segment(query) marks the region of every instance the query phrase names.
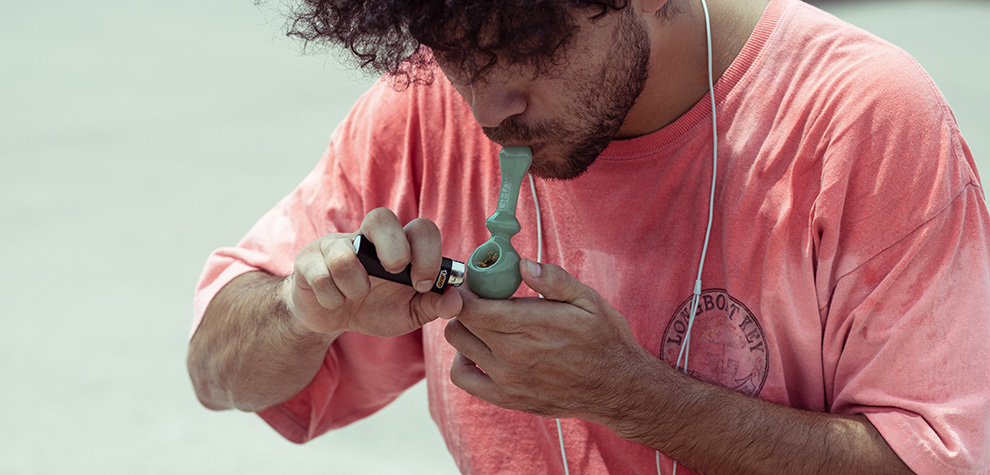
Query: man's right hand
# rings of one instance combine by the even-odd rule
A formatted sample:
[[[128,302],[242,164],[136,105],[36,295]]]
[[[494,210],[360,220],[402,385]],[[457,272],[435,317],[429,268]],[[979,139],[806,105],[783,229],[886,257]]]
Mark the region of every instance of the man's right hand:
[[[284,401],[295,395],[311,381],[326,357],[328,348],[337,337],[347,331],[379,336],[395,336],[411,332],[437,318],[451,318],[460,312],[462,305],[461,294],[453,291],[437,294],[429,291],[442,263],[439,231],[435,224],[425,219],[415,219],[403,228],[391,210],[375,209],[366,216],[359,231],[376,245],[379,259],[387,271],[398,272],[410,264],[413,282],[424,282],[418,289],[380,279],[371,279],[358,259],[352,245],[355,234],[329,234],[315,241],[298,253],[293,274],[284,278],[264,272],[249,272],[234,279],[213,297],[190,344],[187,364],[197,395],[205,406],[214,409],[238,408],[247,411],[257,411]]]
[[[434,223],[426,219],[415,219],[403,227],[393,212],[385,208],[378,208],[368,213],[358,231],[374,244],[383,267],[390,272],[401,272],[411,263],[411,276],[415,288],[370,277],[358,259],[353,247],[353,241],[358,233],[327,234],[306,246],[296,257],[294,273],[285,279],[280,293],[297,327],[317,333],[330,334],[351,331],[369,335],[392,337],[410,332],[437,318],[451,318],[459,313],[462,303],[458,292],[433,293],[429,291],[439,272],[442,260],[440,232]]]

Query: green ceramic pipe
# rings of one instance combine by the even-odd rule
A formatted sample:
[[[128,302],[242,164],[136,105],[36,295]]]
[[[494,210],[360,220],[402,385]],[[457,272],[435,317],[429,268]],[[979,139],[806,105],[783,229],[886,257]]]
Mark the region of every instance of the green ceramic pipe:
[[[494,299],[505,299],[512,295],[518,288],[522,281],[519,269],[520,256],[511,243],[511,237],[520,231],[521,227],[515,215],[515,211],[522,182],[532,162],[532,154],[529,147],[504,147],[499,155],[501,179],[497,211],[487,219],[486,226],[491,234],[491,238],[476,249],[472,254],[467,264],[467,282],[472,291],[483,298]]]

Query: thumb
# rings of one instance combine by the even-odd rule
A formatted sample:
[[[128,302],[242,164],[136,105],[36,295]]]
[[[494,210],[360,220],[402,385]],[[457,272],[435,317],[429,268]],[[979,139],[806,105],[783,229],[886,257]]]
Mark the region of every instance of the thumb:
[[[459,292],[452,288],[448,288],[444,293],[440,294],[429,292],[418,294],[418,306],[417,310],[424,324],[437,318],[448,319],[455,317],[461,312],[463,305],[463,301]]]
[[[524,282],[533,290],[542,295],[545,299],[569,303],[587,310],[593,309],[593,298],[597,295],[594,290],[586,286],[560,267],[552,264],[542,264],[523,258],[520,263],[520,272]]]

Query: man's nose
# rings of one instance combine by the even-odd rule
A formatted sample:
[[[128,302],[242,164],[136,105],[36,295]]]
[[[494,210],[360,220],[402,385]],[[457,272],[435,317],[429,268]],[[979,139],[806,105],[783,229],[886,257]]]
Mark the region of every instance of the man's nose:
[[[471,85],[471,105],[474,117],[481,127],[496,127],[508,118],[526,112],[528,101],[525,91],[516,85],[512,84],[493,84],[480,81]]]

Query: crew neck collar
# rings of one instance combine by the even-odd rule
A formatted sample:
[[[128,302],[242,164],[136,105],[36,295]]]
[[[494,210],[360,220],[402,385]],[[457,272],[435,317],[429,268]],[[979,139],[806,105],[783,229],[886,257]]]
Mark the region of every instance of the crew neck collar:
[[[703,98],[684,114],[670,124],[654,132],[635,138],[611,141],[598,160],[614,161],[635,159],[663,152],[678,144],[696,128],[711,123],[711,102],[709,94],[705,94]],[[714,86],[716,106],[722,103],[729,94],[757,63],[778,28],[780,21],[792,0],[771,0],[749,38],[738,55]]]

